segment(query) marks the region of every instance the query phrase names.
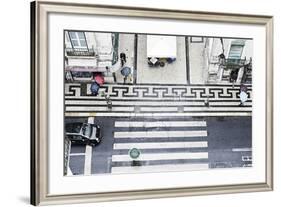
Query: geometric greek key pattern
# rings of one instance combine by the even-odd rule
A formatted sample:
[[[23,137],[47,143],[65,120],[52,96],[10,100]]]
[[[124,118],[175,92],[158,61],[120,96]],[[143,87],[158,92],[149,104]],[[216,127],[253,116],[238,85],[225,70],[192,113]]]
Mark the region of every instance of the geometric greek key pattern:
[[[202,86],[194,85],[189,86],[171,85],[116,85],[111,84],[109,85],[104,85],[100,88],[100,92],[98,96],[93,97],[97,99],[102,98],[102,92],[104,92],[112,98],[124,99],[129,98],[136,98],[141,99],[145,98],[154,99],[176,99],[174,98],[183,99],[211,99],[224,100],[228,99],[231,100],[235,99],[239,99],[240,87],[235,85],[234,87],[227,85],[206,85]],[[67,98],[72,96],[76,97],[87,96],[92,96],[90,90],[90,84],[84,84],[85,87],[81,87],[83,84],[71,84],[67,83],[65,86],[65,94]],[[252,87],[248,86],[248,93],[249,101],[251,101],[252,95]]]
[[[90,90],[90,83],[65,83],[65,115],[68,116],[150,116],[158,115],[156,116],[251,116],[252,110],[252,87],[247,85],[248,101],[241,107],[239,95],[240,91],[240,86],[224,85],[147,85],[140,85],[105,84],[101,87],[97,96],[92,96]],[[110,108],[103,94],[109,95],[112,104]]]

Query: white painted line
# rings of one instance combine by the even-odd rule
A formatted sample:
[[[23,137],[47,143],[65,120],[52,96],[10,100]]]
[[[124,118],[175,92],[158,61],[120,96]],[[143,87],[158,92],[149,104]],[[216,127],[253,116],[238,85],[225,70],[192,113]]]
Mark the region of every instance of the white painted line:
[[[66,106],[66,111],[96,111],[94,112],[99,111],[109,111],[108,107],[92,106],[93,107],[89,106],[70,106],[72,107]],[[134,107],[129,107],[123,106],[125,107],[111,107],[113,108],[109,110],[112,111],[121,111],[121,112],[123,111],[130,112],[134,111]]]
[[[160,112],[171,111],[176,112],[178,111],[178,107],[141,107],[140,110],[144,112],[151,112],[156,111]]]
[[[252,148],[233,148],[232,151],[235,152],[243,152],[252,151]]]
[[[252,161],[252,156],[242,156],[242,161]]]
[[[67,168],[67,176],[72,176],[73,174],[69,166]]]
[[[243,167],[252,167],[252,164],[243,164]]]
[[[128,121],[116,121],[115,123],[115,127],[143,127],[147,128],[152,127],[206,127],[206,121],[160,121],[148,122]]]
[[[239,103],[240,102],[236,103],[237,107],[188,107],[184,107],[183,111],[188,111],[193,112],[191,111],[198,112],[204,111],[215,112],[224,112],[233,111],[237,112],[252,111],[252,107],[238,107]],[[98,106],[82,106],[76,105],[78,106],[66,106],[66,111],[94,111],[96,112],[109,111],[108,107]],[[178,112],[178,107],[164,107],[158,106],[160,107],[140,107],[140,111],[143,112]],[[114,104],[111,110],[110,108],[110,111],[117,112],[121,112],[125,111],[126,112],[134,112],[135,108],[134,106],[121,106],[115,107]]]
[[[208,145],[207,141],[202,141],[204,142],[165,142],[149,143],[151,142],[145,143],[116,143],[113,145],[113,149],[117,150],[122,149],[130,149],[134,148],[143,149],[158,149],[177,148],[204,148],[208,147]]]
[[[101,112],[67,112],[66,111],[65,116],[70,117],[77,117],[94,116],[113,117],[163,117],[167,116],[182,117],[196,117],[209,116],[209,117],[220,116],[226,117],[233,116],[252,116],[252,112],[214,112],[216,113],[210,112],[190,112],[178,113],[180,112],[173,113],[175,112],[167,113],[130,113],[120,112],[116,112],[110,113],[112,112],[107,113]]]
[[[91,175],[92,159],[92,146],[86,145],[85,156],[84,172],[84,175]],[[93,124],[94,122],[94,117],[88,117],[88,123]]]
[[[88,123],[93,124],[94,124],[95,117],[88,117]]]
[[[70,156],[85,156],[85,153],[72,153],[70,154],[68,155]]]
[[[208,152],[183,152],[179,153],[142,153],[138,159],[138,160],[143,161],[162,160],[169,160],[188,159],[208,159]],[[125,162],[132,161],[132,158],[127,154],[123,154],[125,155],[113,155],[112,158],[112,162]]]
[[[196,101],[191,102],[185,101],[187,102],[171,101],[135,101],[117,100],[113,100],[112,103],[113,105],[130,106],[174,106],[182,106],[186,105],[199,106],[203,106],[205,105],[204,102],[194,102]],[[78,106],[81,105],[90,105],[94,106],[99,105],[106,105],[106,101],[102,100],[67,100],[66,98],[65,103],[65,105],[74,105],[74,104]],[[237,103],[238,105],[239,103],[239,99]]]
[[[184,111],[208,111],[213,112],[211,111],[221,112],[219,111],[223,112],[234,111],[240,112],[247,111],[252,111],[252,108],[248,107],[188,107],[184,107]],[[237,103],[237,106],[240,104],[238,103]]]
[[[208,164],[170,164],[168,165],[157,165],[143,166],[139,166],[119,167],[112,167],[111,169],[111,173],[143,173],[162,172],[172,172],[181,171],[200,170],[205,170],[209,169],[209,168]]]
[[[92,146],[86,145],[85,158],[84,171],[84,175],[91,175],[91,171],[92,159]]]
[[[209,102],[209,105],[212,106],[214,105],[225,106],[239,105],[240,101],[240,99],[237,99],[237,101],[225,102],[221,101],[223,102]],[[247,102],[243,104],[246,106],[251,106],[252,104],[252,102]],[[222,99],[217,99],[220,100]],[[242,108],[241,106],[240,108]]]
[[[207,136],[207,131],[205,130],[199,130],[197,131],[130,131],[118,132],[114,132],[114,138],[158,138],[177,137],[203,137]]]

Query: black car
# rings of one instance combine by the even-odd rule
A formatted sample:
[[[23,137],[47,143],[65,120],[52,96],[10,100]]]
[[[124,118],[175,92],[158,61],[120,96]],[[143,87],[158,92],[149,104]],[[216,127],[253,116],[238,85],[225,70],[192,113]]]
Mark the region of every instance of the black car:
[[[71,141],[75,143],[83,144],[87,144],[95,146],[95,145],[99,144],[102,138],[101,134],[101,130],[99,126],[96,124],[94,124],[77,122],[75,123],[69,123],[65,124],[65,134],[67,138]]]

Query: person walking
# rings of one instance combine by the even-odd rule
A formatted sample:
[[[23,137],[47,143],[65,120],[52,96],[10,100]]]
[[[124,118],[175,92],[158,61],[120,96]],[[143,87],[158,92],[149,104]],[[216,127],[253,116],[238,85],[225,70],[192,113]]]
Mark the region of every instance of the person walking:
[[[240,102],[239,106],[244,106],[245,102],[248,100],[247,87],[245,85],[241,84],[240,89]]]
[[[121,67],[123,67],[126,62],[126,54],[122,52],[123,53],[120,53]]]

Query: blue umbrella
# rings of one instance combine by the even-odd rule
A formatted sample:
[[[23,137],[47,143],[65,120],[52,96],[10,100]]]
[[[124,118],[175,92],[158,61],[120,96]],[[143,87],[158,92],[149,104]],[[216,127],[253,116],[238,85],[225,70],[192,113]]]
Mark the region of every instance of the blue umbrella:
[[[94,96],[98,95],[98,92],[100,87],[98,83],[97,82],[93,82],[91,85],[90,89],[93,96],[94,94]]]
[[[131,74],[131,68],[127,67],[123,67],[121,70],[121,74],[126,77],[130,74]]]

